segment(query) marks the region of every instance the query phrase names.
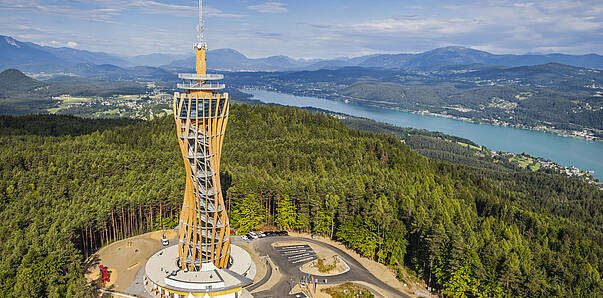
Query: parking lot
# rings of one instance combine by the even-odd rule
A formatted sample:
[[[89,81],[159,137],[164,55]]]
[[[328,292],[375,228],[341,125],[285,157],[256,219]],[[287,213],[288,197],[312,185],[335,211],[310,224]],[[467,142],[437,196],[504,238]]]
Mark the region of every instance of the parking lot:
[[[241,235],[241,239],[246,240],[252,240],[260,238],[276,236],[288,236],[288,232],[286,231],[274,231],[264,232],[261,231],[257,232],[251,232],[245,235]]]
[[[276,247],[274,248],[291,264],[296,265],[300,265],[309,261],[317,259],[317,256],[313,249],[308,245],[293,245],[289,246],[285,246]]]

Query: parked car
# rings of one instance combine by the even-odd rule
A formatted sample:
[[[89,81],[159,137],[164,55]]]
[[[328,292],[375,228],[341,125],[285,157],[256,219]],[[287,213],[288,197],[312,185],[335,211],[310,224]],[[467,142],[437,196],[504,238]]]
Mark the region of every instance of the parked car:
[[[259,231],[258,233],[258,237],[261,238],[266,237],[265,233],[263,231]]]
[[[257,239],[258,237],[256,233],[252,232],[251,232],[247,235],[252,239]]]
[[[244,240],[248,240],[249,238],[248,239],[247,235],[243,235],[240,237]]]

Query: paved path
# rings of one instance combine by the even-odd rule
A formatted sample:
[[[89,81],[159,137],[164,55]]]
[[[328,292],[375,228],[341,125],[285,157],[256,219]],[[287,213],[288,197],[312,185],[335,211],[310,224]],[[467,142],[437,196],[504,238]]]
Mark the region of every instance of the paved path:
[[[265,259],[264,258],[267,269],[265,276],[259,281],[258,282],[253,284],[250,286],[246,287],[246,289],[250,292],[256,289],[264,284],[269,280],[272,275],[272,268],[270,262],[269,262]]]
[[[274,236],[251,240],[259,254],[262,256],[270,256],[276,267],[284,277],[281,282],[277,283],[272,289],[252,294],[255,297],[293,297],[288,294],[293,287],[305,278],[306,274],[299,269],[302,264],[297,265],[292,265],[287,258],[274,248],[271,244],[281,241],[302,241],[314,243],[321,246],[327,247],[335,252],[347,263],[350,268],[348,272],[333,276],[325,277],[314,277],[319,279],[319,284],[332,284],[353,281],[363,281],[374,285],[387,291],[396,297],[411,297],[387,284],[377,278],[372,274],[368,270],[352,257],[342,250],[333,246],[316,240],[286,236]]]

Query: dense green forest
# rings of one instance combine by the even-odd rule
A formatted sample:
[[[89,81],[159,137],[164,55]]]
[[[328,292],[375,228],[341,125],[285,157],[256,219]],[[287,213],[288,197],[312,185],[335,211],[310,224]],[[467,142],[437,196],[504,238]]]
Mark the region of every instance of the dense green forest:
[[[233,226],[242,232],[268,225],[331,236],[367,257],[399,269],[405,267],[442,293],[450,296],[599,297],[603,294],[600,272],[602,267],[603,198],[601,190],[580,181],[559,176],[451,163],[424,157],[412,150],[398,137],[350,129],[334,117],[292,108],[268,106],[233,105],[224,145],[221,177]],[[180,207],[184,185],[184,173],[171,116],[143,122],[109,122],[60,116],[45,116],[44,121],[31,122],[22,117],[2,117],[0,123],[0,219],[4,223],[0,228],[0,297],[91,295],[82,273],[85,257],[106,243],[150,230],[160,222],[172,225]]]

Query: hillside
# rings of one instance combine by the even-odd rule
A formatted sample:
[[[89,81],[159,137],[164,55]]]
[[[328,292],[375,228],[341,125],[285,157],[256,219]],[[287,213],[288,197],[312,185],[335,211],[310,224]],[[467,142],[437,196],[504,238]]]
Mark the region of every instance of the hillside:
[[[481,64],[495,66],[499,65],[512,67],[517,66],[528,66],[552,63],[556,63],[595,69],[603,69],[603,56],[595,54],[579,55],[552,54],[536,55],[498,55],[463,47],[453,46],[430,50],[422,53],[412,54],[378,54],[349,58],[327,59],[319,59],[315,61],[299,60],[284,56],[275,56],[264,58],[249,58],[237,51],[230,49],[219,49],[208,52],[209,68],[227,71],[274,71],[336,69],[353,66],[375,68],[398,69],[417,69],[422,70],[447,65]],[[194,64],[193,56],[189,58],[172,62],[166,67],[187,67]]]
[[[249,58],[237,51],[232,49],[218,49],[208,51],[207,56],[208,68],[223,71],[277,71],[298,69],[306,64],[301,61],[299,61],[285,56],[274,56],[263,58]],[[165,67],[189,67],[196,64],[194,56],[190,56],[190,57],[172,62]]]
[[[28,77],[16,69],[8,69],[0,73],[0,114],[11,114],[16,115],[34,113],[45,113],[47,108],[51,107],[53,103],[47,96],[43,96],[49,86],[44,83]]]
[[[0,72],[0,95],[5,94],[10,94],[22,92],[28,92],[33,91],[37,88],[45,86],[46,84],[42,82],[38,81],[27,76],[18,70],[14,69],[8,69]]]
[[[69,64],[39,64],[33,64],[21,65],[17,68],[21,71],[29,73],[41,78],[46,79],[61,76],[74,76],[96,80],[125,81],[160,81],[175,82],[177,79],[177,75],[166,70],[160,68],[145,66],[140,66],[124,68],[109,64],[98,65],[89,63]]]
[[[64,76],[60,76],[43,82],[30,78],[18,70],[13,69],[9,69],[0,73],[0,114],[7,115],[42,114],[47,113],[49,108],[54,108],[61,103],[51,98],[63,95],[80,96],[99,96],[110,97],[116,94],[126,95],[129,94],[145,94],[148,90],[145,84],[131,81],[108,81],[88,79],[80,77]]]
[[[603,84],[603,74],[601,71],[592,69],[575,67],[557,63],[549,63],[541,65],[512,67],[490,68],[462,74],[458,76],[474,80],[487,80],[497,82],[504,81],[509,82],[513,81],[515,85],[519,86],[524,85],[541,86],[545,86],[553,89],[569,91],[577,90],[585,90],[586,86],[599,85]]]
[[[42,50],[36,47],[32,47],[27,44],[7,36],[0,36],[0,55],[2,58],[0,61],[0,69],[8,68],[23,64],[38,63],[44,62],[45,63],[66,63],[63,59],[59,58],[48,52]]]
[[[333,237],[363,255],[402,270],[402,265],[446,295],[532,297],[601,296],[600,260],[602,256],[603,201],[599,190],[577,180],[534,173],[502,173],[496,178],[465,167],[427,159],[414,152],[396,138],[348,129],[335,118],[292,108],[263,106],[233,105],[223,151],[222,180],[233,228],[246,228],[292,221],[296,230],[329,235],[333,224]],[[0,228],[0,297],[82,295],[89,291],[80,272],[84,257],[105,243],[149,230],[158,219],[159,207],[173,221],[180,207],[184,180],[175,178],[184,175],[174,134],[173,119],[166,117],[125,127],[105,128],[102,122],[79,119],[87,131],[104,130],[76,136],[67,127],[58,125],[64,118],[48,116],[46,125],[67,128],[66,134],[56,131],[50,136],[26,126],[13,135],[11,122],[24,122],[21,118],[6,118],[1,124],[9,126],[0,131],[0,218],[4,223]],[[294,208],[275,208],[282,204],[293,204]]]
[[[516,66],[529,66],[550,63],[568,64],[573,66],[599,69],[603,69],[603,56],[595,54],[581,55],[548,54],[538,55],[498,55],[474,49],[456,46],[450,46],[436,49],[416,54],[391,54],[377,55],[361,62],[358,66],[371,67],[400,68],[417,68],[426,69],[434,66],[447,65],[457,65],[478,64],[493,65]]]
[[[131,65],[130,63],[120,58],[104,53],[81,50],[63,47],[59,48],[44,46],[28,42],[22,42],[8,36],[4,36],[0,35],[0,57],[3,57],[0,61],[0,70],[7,68],[30,64],[58,64],[56,65],[86,63],[97,64],[113,64],[123,66]]]
[[[528,66],[552,63],[557,63],[594,69],[603,69],[603,56],[595,54],[579,55],[554,54],[530,55],[499,55],[464,47],[450,46],[413,54],[404,53],[396,54],[377,54],[348,58],[324,59],[296,59],[282,55],[276,55],[268,57],[250,58],[233,49],[222,49],[210,50],[207,55],[209,68],[221,71],[283,71],[333,69],[352,66],[374,68],[427,70],[442,66],[451,65],[483,64],[493,66]],[[59,48],[44,46],[28,42],[22,42],[8,36],[0,36],[0,56],[4,58],[0,62],[0,70],[7,68],[15,68],[34,73],[48,72],[54,68],[57,73],[62,67],[80,64],[99,65],[110,64],[125,68],[136,66],[161,67],[165,69],[188,68],[194,64],[194,57],[159,53],[129,57],[119,57],[110,54],[63,47]]]

